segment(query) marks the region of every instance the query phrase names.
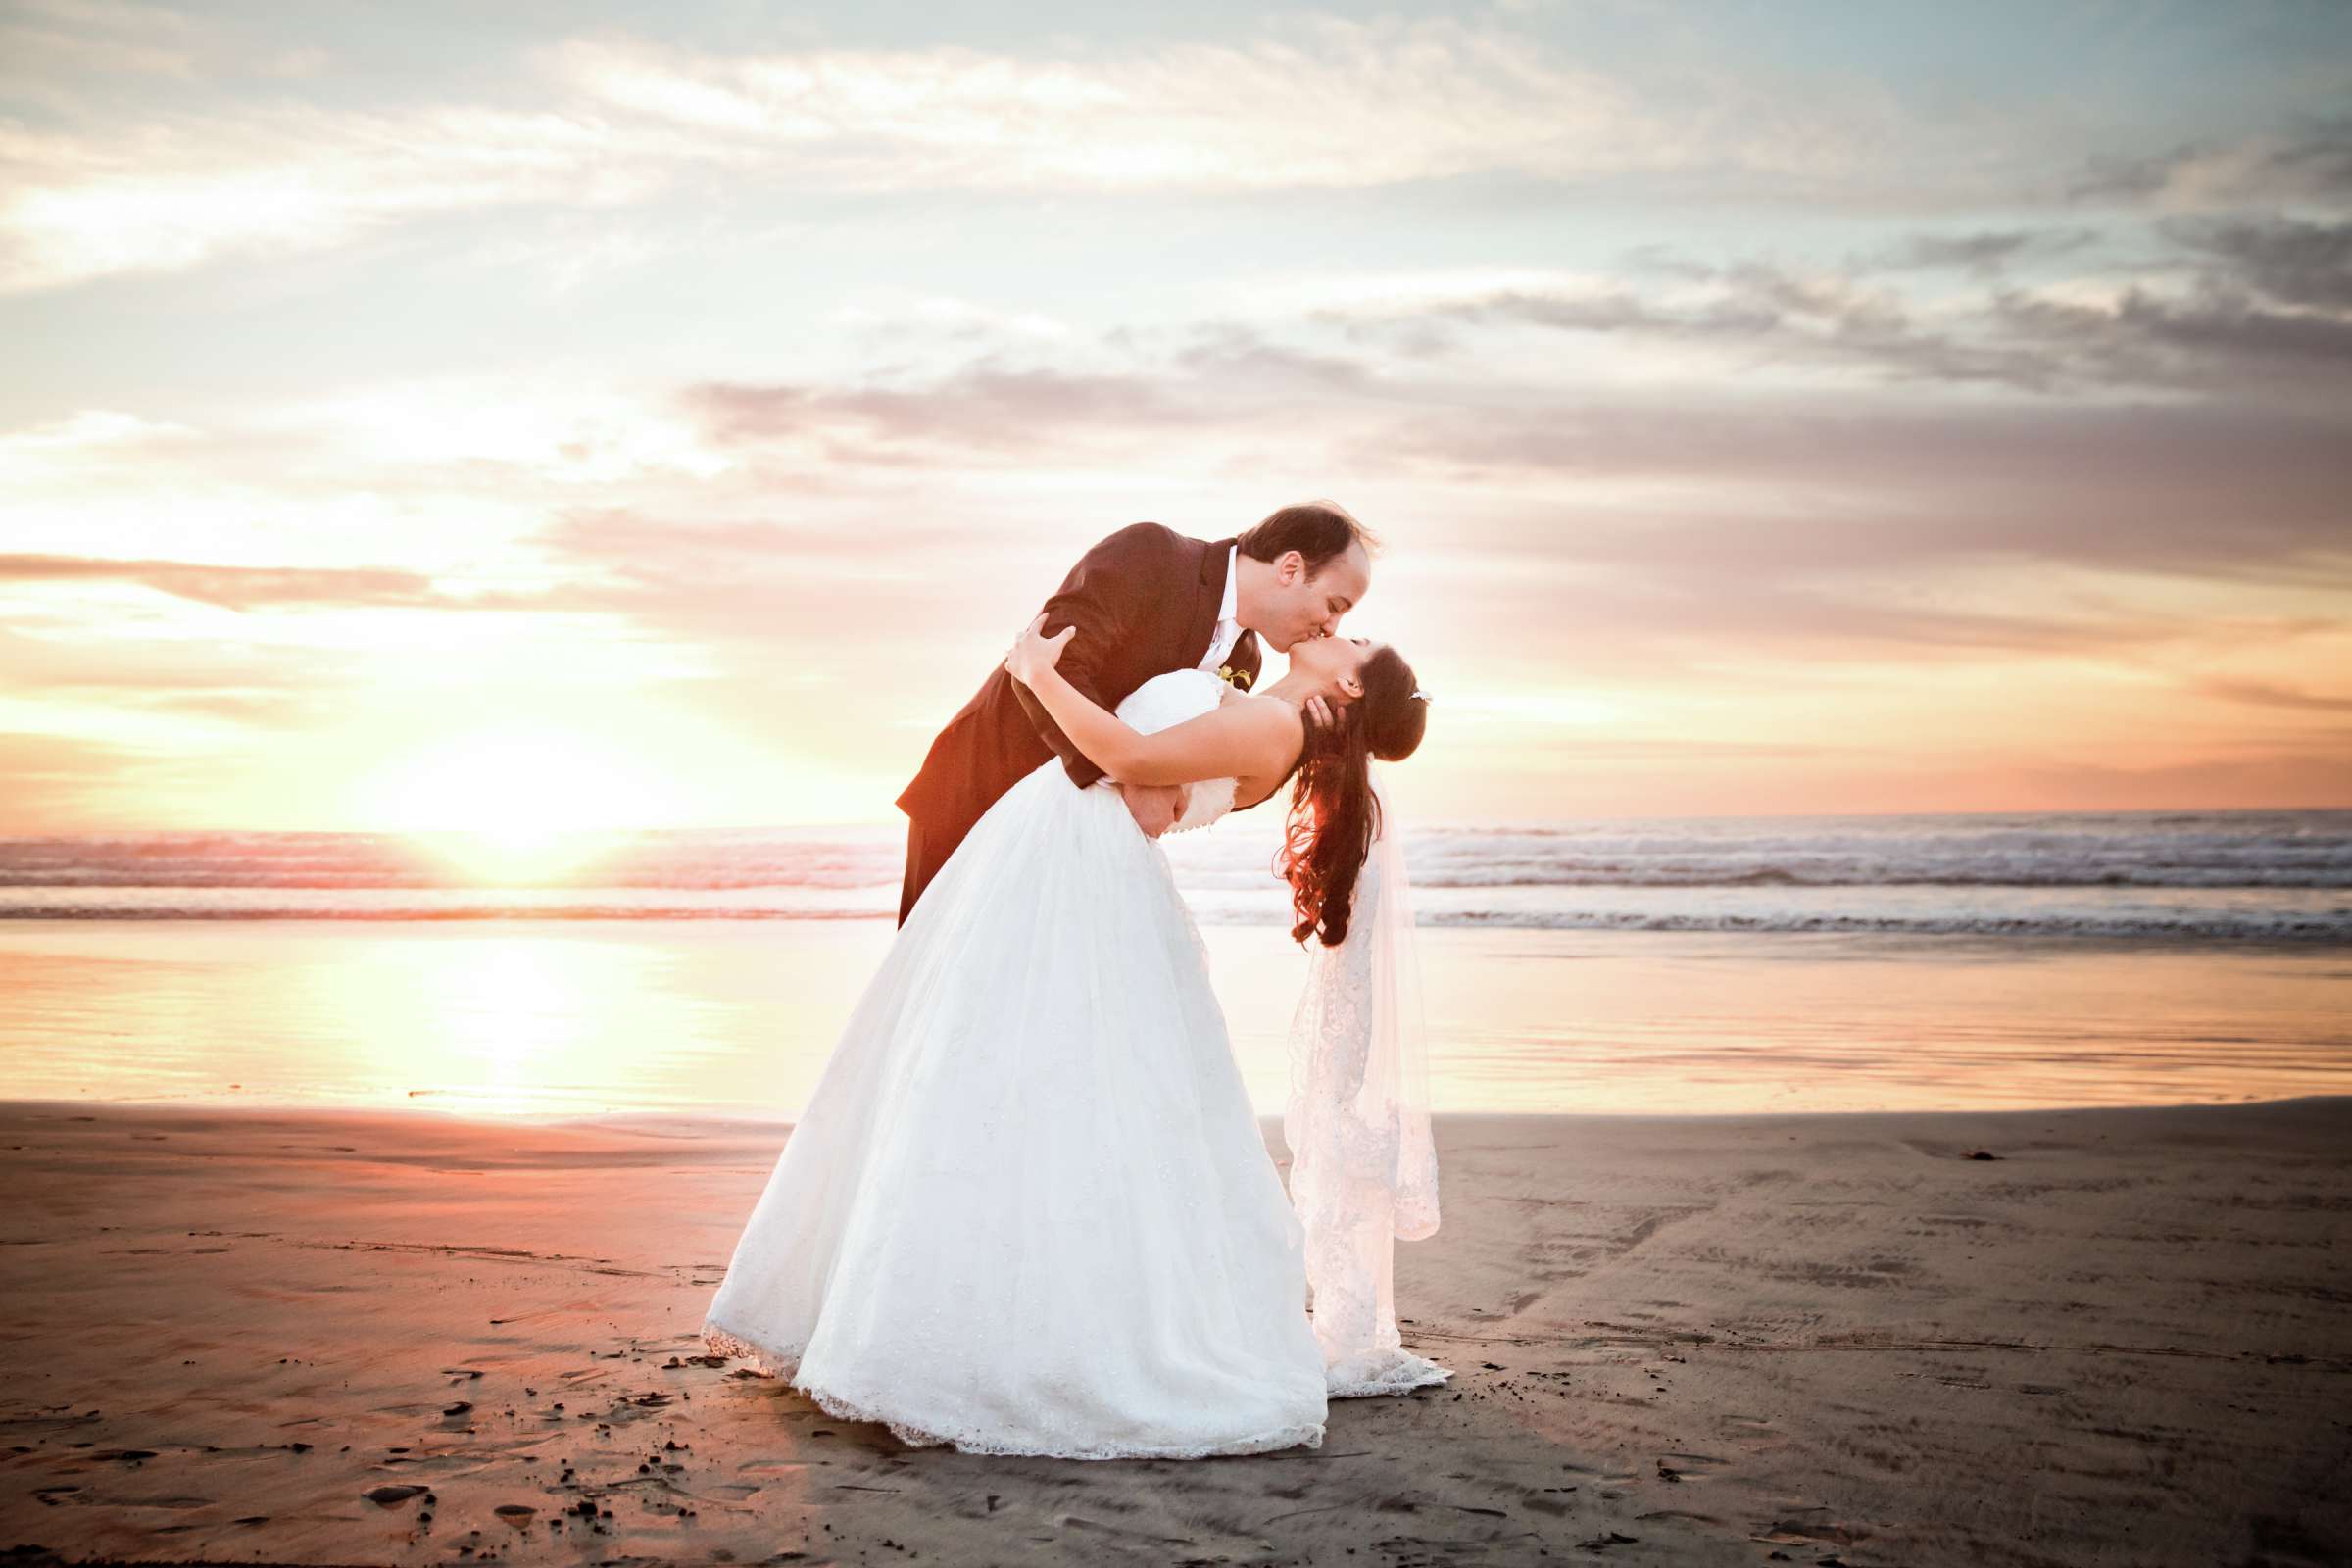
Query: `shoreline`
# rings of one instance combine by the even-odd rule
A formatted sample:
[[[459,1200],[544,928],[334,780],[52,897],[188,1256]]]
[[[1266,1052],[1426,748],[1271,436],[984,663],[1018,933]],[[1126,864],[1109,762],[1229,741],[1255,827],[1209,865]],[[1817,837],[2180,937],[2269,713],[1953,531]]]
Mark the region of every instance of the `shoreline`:
[[[1700,916],[1662,918],[1573,916],[1515,918],[1417,910],[1419,933],[1524,933],[1562,938],[1653,937],[1918,946],[1926,954],[1976,948],[2026,955],[2046,949],[2058,952],[2323,955],[2352,950],[2352,931],[2326,925],[2213,930],[2164,924],[2119,928],[2081,925],[1872,920],[1866,916],[1819,923],[1742,922]],[[896,927],[895,912],[887,908],[765,909],[645,907],[461,907],[445,909],[323,910],[273,907],[215,909],[0,906],[0,930],[24,928],[307,928],[385,931],[401,928],[537,932],[634,926],[770,929],[808,926]],[[1283,933],[1287,926],[1280,914],[1195,909],[1196,923],[1202,931]]]
[[[45,1111],[242,1116],[258,1119],[353,1118],[436,1119],[480,1128],[654,1130],[658,1129],[789,1133],[796,1118],[650,1108],[576,1114],[482,1111],[427,1103],[421,1091],[416,1102],[375,1104],[318,1102],[136,1098],[90,1100],[0,1096],[0,1120]],[[2036,1116],[2189,1114],[2296,1108],[2344,1113],[2352,1126],[2352,1093],[2296,1095],[2244,1100],[1938,1108],[1704,1111],[1607,1110],[1595,1111],[1446,1110],[1432,1112],[1433,1125],[1513,1122],[1714,1124],[1885,1119],[1929,1122],[1970,1117],[1998,1121]],[[1279,1161],[1281,1112],[1260,1111],[1257,1119],[1272,1138]]]
[[[439,1109],[0,1102],[0,1154],[16,1202],[0,1236],[13,1325],[0,1338],[10,1430],[0,1543],[76,1560],[348,1562],[814,1560],[1053,1561],[1519,1561],[1897,1563],[2320,1563],[2352,1555],[2342,1410],[2352,1391],[2352,1262],[2338,1243],[2352,1196],[2352,1096],[2305,1096],[2245,1103],[2034,1110],[1439,1114],[1443,1225],[1396,1253],[1404,1340],[1456,1370],[1445,1389],[1333,1403],[1322,1446],[1195,1462],[999,1459],[903,1446],[742,1367],[697,1361],[700,1319],[790,1124],[656,1112],[532,1123]],[[1260,1116],[1271,1158],[1284,1163],[1278,1117]]]

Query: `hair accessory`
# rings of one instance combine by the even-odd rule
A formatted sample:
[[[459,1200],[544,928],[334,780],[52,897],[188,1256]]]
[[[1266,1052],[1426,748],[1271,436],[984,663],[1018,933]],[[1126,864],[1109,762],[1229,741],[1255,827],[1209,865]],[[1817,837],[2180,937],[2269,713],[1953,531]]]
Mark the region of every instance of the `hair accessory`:
[[[1429,703],[1434,701],[1432,695],[1417,686],[1410,695],[1412,699]]]

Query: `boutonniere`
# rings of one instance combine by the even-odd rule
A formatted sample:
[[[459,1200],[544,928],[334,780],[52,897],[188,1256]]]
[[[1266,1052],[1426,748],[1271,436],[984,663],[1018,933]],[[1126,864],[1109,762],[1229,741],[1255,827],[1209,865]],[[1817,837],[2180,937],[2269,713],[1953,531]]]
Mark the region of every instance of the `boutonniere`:
[[[1247,692],[1253,678],[1250,672],[1245,669],[1238,669],[1233,665],[1227,664],[1219,667],[1215,673],[1219,680]]]

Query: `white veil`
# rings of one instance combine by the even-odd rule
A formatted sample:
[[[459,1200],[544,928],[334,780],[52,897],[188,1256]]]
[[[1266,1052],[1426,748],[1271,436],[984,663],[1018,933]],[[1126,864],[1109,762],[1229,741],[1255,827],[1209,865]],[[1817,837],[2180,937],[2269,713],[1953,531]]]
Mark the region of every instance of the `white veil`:
[[[1312,947],[1308,978],[1290,1040],[1291,1082],[1283,1128],[1292,1156],[1290,1193],[1303,1229],[1314,1331],[1325,1352],[1329,1396],[1389,1394],[1446,1381],[1450,1370],[1402,1348],[1396,1319],[1393,1283],[1394,1241],[1425,1239],[1439,1228],[1438,1169],[1429,1119],[1424,1017],[1409,887],[1396,814],[1375,763],[1371,786],[1378,809],[1377,836],[1355,888],[1348,933],[1338,948]]]

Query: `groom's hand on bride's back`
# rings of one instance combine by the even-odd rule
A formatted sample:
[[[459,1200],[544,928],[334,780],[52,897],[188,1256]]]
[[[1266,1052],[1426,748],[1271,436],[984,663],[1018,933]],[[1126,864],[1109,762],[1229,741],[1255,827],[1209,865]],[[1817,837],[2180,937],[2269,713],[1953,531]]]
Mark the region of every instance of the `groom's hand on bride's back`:
[[[1097,543],[1070,571],[1060,588],[1045,602],[1045,632],[1056,634],[1067,628],[1078,632],[1055,665],[1066,684],[1108,712],[1114,710],[1120,694],[1103,688],[1103,664],[1122,645],[1128,629],[1119,609],[1119,583],[1131,575],[1165,568],[1158,559],[1178,536],[1158,524],[1133,524]],[[1010,692],[1037,734],[1058,758],[1075,786],[1086,787],[1102,777],[1102,772],[1070,742],[1025,684],[1014,677]]]

